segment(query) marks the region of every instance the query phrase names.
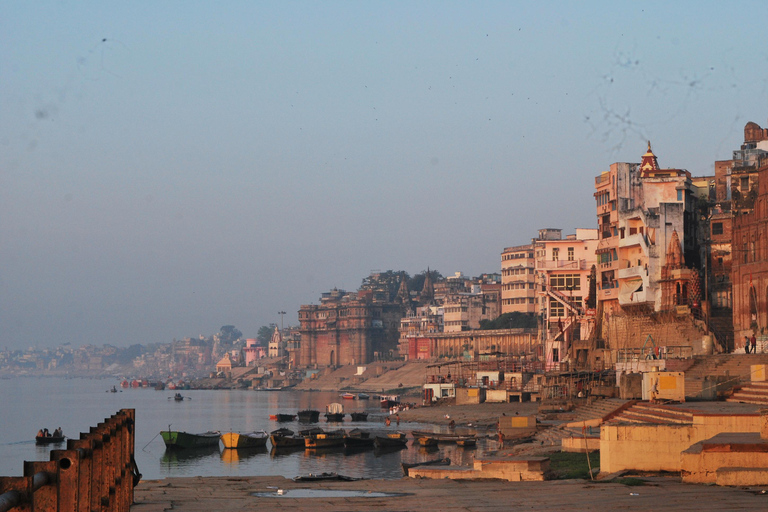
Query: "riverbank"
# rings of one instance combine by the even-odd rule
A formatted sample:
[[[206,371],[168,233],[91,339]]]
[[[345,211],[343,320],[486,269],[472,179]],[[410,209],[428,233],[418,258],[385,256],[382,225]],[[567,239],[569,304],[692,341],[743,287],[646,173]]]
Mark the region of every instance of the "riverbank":
[[[393,481],[381,480],[298,482],[280,477],[210,477],[178,478],[141,482],[135,490],[135,503],[131,508],[131,512],[160,512],[170,510],[182,510],[190,512],[261,510],[290,510],[294,512],[341,512],[366,511],[421,512],[426,509],[444,512],[483,512],[513,509],[540,511],[623,510],[660,511],[696,510],[700,512],[730,510],[765,510],[768,506],[768,496],[762,488],[728,487],[682,484],[679,478],[653,476],[631,481],[632,485],[574,480],[514,483],[488,480],[476,481],[437,480],[406,478]],[[378,493],[393,493],[384,497]]]

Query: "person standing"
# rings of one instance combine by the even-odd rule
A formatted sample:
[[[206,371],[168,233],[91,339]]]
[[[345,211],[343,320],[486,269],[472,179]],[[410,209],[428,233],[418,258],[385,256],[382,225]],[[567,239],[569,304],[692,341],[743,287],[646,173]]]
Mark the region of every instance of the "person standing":
[[[746,336],[744,336],[744,345],[745,353],[748,354],[750,353],[750,339]]]
[[[756,354],[756,337],[754,333],[753,333],[750,339],[751,348],[751,352],[752,354]]]

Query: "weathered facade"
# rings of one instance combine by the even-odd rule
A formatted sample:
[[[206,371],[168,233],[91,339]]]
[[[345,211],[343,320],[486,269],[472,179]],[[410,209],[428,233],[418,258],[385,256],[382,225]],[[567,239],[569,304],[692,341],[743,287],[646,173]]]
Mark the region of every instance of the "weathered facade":
[[[303,305],[299,311],[301,339],[300,355],[297,359],[303,367],[332,367],[349,364],[364,364],[379,358],[388,358],[394,356],[397,348],[399,322],[404,313],[402,303],[378,299],[371,290],[348,293],[341,290],[334,290],[324,294],[319,305]]]
[[[733,286],[733,314],[734,332],[737,339],[747,336],[765,334],[768,326],[768,165],[763,165],[757,174],[759,183],[758,191],[751,211],[745,211],[733,217],[732,246],[733,253],[731,279]]]

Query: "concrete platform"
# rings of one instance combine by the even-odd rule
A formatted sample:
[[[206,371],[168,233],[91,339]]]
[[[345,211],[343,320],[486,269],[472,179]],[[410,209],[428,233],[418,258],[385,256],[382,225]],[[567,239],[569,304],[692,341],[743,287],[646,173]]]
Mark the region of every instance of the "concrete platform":
[[[768,485],[768,440],[761,438],[759,433],[722,433],[697,443],[681,453],[682,478],[685,483],[715,483],[721,485],[744,485],[739,477],[747,484],[751,482],[758,485]]]
[[[352,482],[296,482],[280,477],[190,477],[141,482],[135,492],[135,503],[130,512],[159,512],[169,510],[192,512],[288,511],[295,512],[363,512],[367,511],[414,512],[437,510],[444,512],[493,512],[514,509],[550,512],[554,510],[567,511],[593,510],[597,507],[604,510],[659,511],[695,510],[699,512],[730,510],[765,510],[768,506],[768,494],[761,494],[762,488],[740,488],[682,484],[678,478],[650,477],[647,486],[632,487],[610,483],[597,483],[581,480],[509,483],[495,480],[469,481],[402,478],[398,480],[367,480]],[[393,497],[355,497],[291,498],[291,489],[312,489],[374,491],[393,491],[401,494]],[[275,497],[255,497],[253,493],[274,493]],[[282,498],[275,495],[278,488],[289,491]]]

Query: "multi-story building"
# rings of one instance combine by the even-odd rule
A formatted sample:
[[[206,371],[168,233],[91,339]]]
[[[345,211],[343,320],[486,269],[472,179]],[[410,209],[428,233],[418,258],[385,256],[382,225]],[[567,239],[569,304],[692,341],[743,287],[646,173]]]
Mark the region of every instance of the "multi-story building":
[[[501,314],[516,312],[532,314],[537,313],[537,298],[536,289],[534,244],[539,240],[557,239],[561,238],[561,230],[545,228],[539,230],[539,237],[532,240],[531,244],[520,245],[505,248],[501,255]]]
[[[396,353],[400,320],[404,314],[404,308],[402,303],[379,299],[372,289],[349,293],[335,289],[322,295],[320,305],[302,305],[299,314],[301,340],[300,353],[297,359],[303,367],[318,366],[337,366],[347,364],[362,364],[370,362],[377,358],[389,358]]]
[[[598,243],[597,229],[577,229],[575,234],[569,235],[565,238],[539,240],[535,242],[536,261],[535,266],[537,281],[539,285],[538,293],[540,320],[540,336],[545,348],[547,363],[558,363],[566,357],[573,341],[588,339],[593,322],[586,322],[590,272],[596,263],[595,253]],[[589,317],[594,318],[593,312]]]

